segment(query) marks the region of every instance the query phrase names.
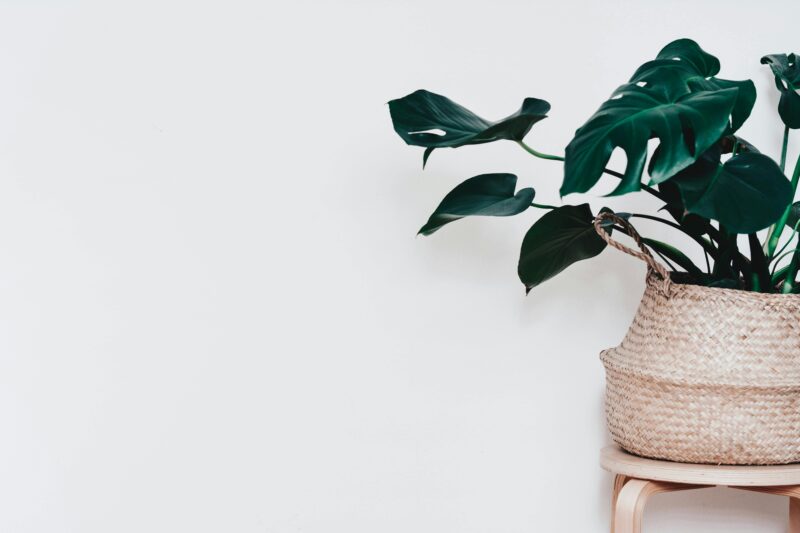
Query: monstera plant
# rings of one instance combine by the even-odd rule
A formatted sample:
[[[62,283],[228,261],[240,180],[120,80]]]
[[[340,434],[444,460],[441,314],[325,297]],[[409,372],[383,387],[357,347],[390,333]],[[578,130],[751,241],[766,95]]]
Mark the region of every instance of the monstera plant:
[[[506,140],[514,142],[535,157],[564,163],[560,196],[588,192],[605,174],[618,181],[611,195],[641,192],[655,196],[664,204],[658,214],[615,213],[630,222],[638,218],[657,221],[686,234],[705,254],[704,264],[696,264],[687,254],[669,244],[646,237],[642,240],[689,283],[762,292],[800,292],[796,279],[800,260],[798,237],[800,202],[792,204],[800,173],[800,159],[788,180],[785,174],[789,130],[800,128],[800,70],[794,54],[766,55],[760,62],[770,67],[780,94],[778,113],[783,124],[783,143],[777,162],[737,134],[750,115],[757,94],[751,80],[735,81],[719,78],[720,62],[690,39],[679,39],[665,46],[654,59],[643,64],[576,132],[562,156],[541,153],[524,142],[527,133],[551,111],[548,101],[526,97],[517,113],[493,122],[440,95],[422,89],[388,103],[395,130],[407,144],[424,147],[423,168],[434,150]],[[419,232],[428,236],[451,222],[470,216],[513,216],[533,208],[546,211],[528,230],[522,244],[517,274],[528,291],[576,262],[596,256],[607,246],[592,227],[595,216],[588,204],[555,206],[536,203],[533,187],[517,188],[517,176],[506,172],[472,176],[446,195]],[[610,157],[617,147],[626,155],[625,169],[608,169]],[[607,220],[605,230],[611,232],[616,227]],[[658,139],[654,150],[648,150],[653,138]]]

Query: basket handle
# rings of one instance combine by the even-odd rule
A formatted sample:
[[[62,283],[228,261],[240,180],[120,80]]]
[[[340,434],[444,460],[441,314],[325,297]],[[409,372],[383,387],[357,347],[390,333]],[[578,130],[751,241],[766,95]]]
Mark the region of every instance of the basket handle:
[[[648,266],[648,273],[654,273],[662,280],[664,293],[668,295],[672,283],[670,275],[664,265],[656,260],[647,246],[642,242],[642,238],[631,224],[625,219],[611,212],[600,212],[594,220],[594,228],[598,235],[609,245],[627,254],[640,259],[646,262]],[[603,228],[604,221],[610,221],[621,226],[630,237],[634,240],[640,251],[628,247],[611,238],[611,234]]]

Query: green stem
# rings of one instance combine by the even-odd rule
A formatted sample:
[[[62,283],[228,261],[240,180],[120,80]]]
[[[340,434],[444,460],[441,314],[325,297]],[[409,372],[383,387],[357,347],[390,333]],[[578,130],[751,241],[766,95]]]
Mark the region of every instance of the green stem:
[[[794,226],[792,233],[787,241],[775,252],[775,256],[780,256],[788,246],[797,233],[800,225],[800,219]],[[777,259],[774,260],[777,261]]]
[[[778,253],[775,258],[771,273],[773,277],[781,260],[785,257],[793,253],[798,249],[794,249],[785,251],[784,253]]]
[[[798,263],[800,263],[800,248],[795,250],[787,270],[786,276],[782,287],[781,292],[785,294],[792,293],[794,288],[795,279],[798,268]]]
[[[785,126],[782,144],[781,156],[780,161],[780,167],[781,171],[785,171],[785,167],[788,145],[789,127]]]
[[[716,253],[717,251],[711,243],[705,239],[699,236],[693,235],[687,231],[680,225],[671,221],[655,216],[636,213],[632,213],[631,217],[646,219],[662,223],[678,230],[690,237],[702,247],[705,253],[709,254],[716,259]]]
[[[547,154],[538,151],[529,146],[522,141],[516,141],[520,146],[532,155],[539,158],[549,160],[564,161],[565,159],[564,157],[555,155]]]
[[[789,205],[784,212],[780,219],[774,224],[770,228],[766,245],[765,254],[768,260],[771,261],[780,239],[782,232],[790,213],[791,205]],[[793,192],[792,199],[797,188],[798,182],[800,178],[800,156],[799,156],[794,169],[791,182]],[[781,163],[780,167],[782,171],[785,169],[785,163],[788,140],[789,128],[785,128],[783,145],[781,157]]]
[[[786,276],[781,290],[784,294],[793,292],[794,288],[795,280],[800,262],[800,246],[795,250],[787,270]],[[800,178],[800,155],[793,171],[792,181],[793,197],[797,187],[798,181]],[[776,229],[776,234],[780,237],[780,231],[788,218],[792,207],[790,204],[779,221],[780,227]]]
[[[661,259],[667,265],[671,271],[676,273],[680,272],[673,263],[669,261],[667,257],[657,250],[656,249],[656,253]]]
[[[704,220],[704,225],[703,230],[718,246],[721,250],[725,237],[722,232],[713,226],[708,220]],[[734,255],[733,260],[737,265],[738,267],[746,270],[749,269],[750,260],[738,251]],[[716,263],[717,257],[712,254],[712,257]]]
[[[650,220],[657,221],[664,224],[679,230],[685,233],[691,237],[692,235],[688,234],[680,225],[671,221],[658,217],[650,215],[636,213],[632,213],[631,217],[641,218]]]
[[[551,209],[556,209],[559,207],[555,206],[546,204],[540,204],[531,202],[533,203],[529,204],[533,207],[544,209],[548,209],[553,210]]]
[[[565,161],[565,158],[561,156],[540,152],[534,149],[522,141],[516,141],[522,148],[535,157],[547,160]],[[641,188],[647,192],[666,202],[666,200],[660,192],[653,188],[644,184],[641,184]],[[624,174],[605,168],[604,167],[603,172],[618,178],[622,178]]]

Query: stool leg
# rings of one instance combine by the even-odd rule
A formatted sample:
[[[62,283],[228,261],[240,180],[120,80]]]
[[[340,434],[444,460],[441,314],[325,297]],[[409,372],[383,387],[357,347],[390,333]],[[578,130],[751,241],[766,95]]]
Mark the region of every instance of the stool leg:
[[[787,485],[785,486],[751,487],[733,487],[735,488],[771,494],[789,496],[789,533],[800,533],[800,485]]]
[[[629,478],[624,475],[618,474],[615,475],[612,495],[611,516],[611,527],[610,529],[611,533],[615,533],[615,518],[617,502],[619,495],[619,493]]]
[[[619,491],[616,500],[612,533],[641,533],[641,525],[644,508],[648,498],[656,493],[705,488],[707,486],[671,483],[628,478]]]
[[[611,533],[640,533],[641,529],[641,521],[644,508],[646,501],[650,494],[650,486],[652,482],[636,479],[630,479],[624,485],[619,492],[615,506],[614,517],[614,528]]]

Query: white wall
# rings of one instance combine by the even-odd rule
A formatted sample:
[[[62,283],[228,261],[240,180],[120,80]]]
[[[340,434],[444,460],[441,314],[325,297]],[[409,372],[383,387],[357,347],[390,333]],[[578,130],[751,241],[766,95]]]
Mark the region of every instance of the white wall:
[[[392,131],[385,101],[423,87],[449,96],[491,119],[513,112],[527,95],[551,101],[552,117],[536,126],[527,140],[542,151],[560,152],[573,132],[620,83],[670,39],[691,36],[721,58],[725,78],[753,78],[760,90],[753,117],[741,134],[774,156],[781,136],[770,74],[758,63],[762,54],[798,50],[795,1],[554,2],[215,2],[69,2],[16,0],[0,3],[0,523],[0,530],[11,532],[192,532],[342,533],[606,531],[610,477],[597,466],[598,451],[608,440],[602,418],[603,373],[597,352],[621,340],[643,289],[644,265],[611,250],[525,296],[515,272],[519,244],[534,215],[458,222],[427,239],[413,236],[443,195],[462,179],[487,171],[514,171],[547,202],[556,202],[561,166],[533,159],[511,143],[436,151],[423,174],[420,150],[406,147]],[[782,532],[787,510],[783,499],[719,489],[657,497],[645,516],[647,532]],[[592,194],[590,202],[626,210],[656,208],[646,197],[630,196],[606,201]],[[669,230],[641,224],[647,234],[680,243]]]

